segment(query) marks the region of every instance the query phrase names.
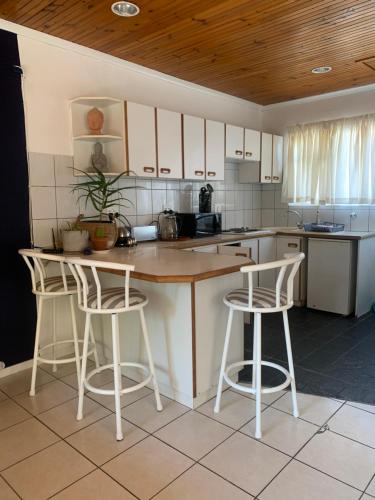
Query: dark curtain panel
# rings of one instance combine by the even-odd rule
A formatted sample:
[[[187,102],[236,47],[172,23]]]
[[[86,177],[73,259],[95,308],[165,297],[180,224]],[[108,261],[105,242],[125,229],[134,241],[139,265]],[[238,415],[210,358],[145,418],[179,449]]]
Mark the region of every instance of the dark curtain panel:
[[[22,95],[20,62],[16,35],[0,29],[0,94],[1,98],[0,125],[0,217],[1,265],[0,308],[0,360],[9,366],[32,358],[36,316],[35,300],[32,294],[29,272],[23,260],[17,253],[18,249],[30,246],[28,175],[25,130],[24,112]]]

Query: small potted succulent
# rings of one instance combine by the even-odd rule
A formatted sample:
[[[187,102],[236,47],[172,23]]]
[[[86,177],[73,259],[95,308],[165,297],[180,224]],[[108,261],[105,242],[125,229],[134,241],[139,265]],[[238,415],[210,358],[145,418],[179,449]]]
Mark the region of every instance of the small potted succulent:
[[[76,222],[78,226],[89,231],[90,239],[94,251],[107,251],[114,247],[117,239],[117,230],[116,219],[119,215],[116,208],[125,207],[124,202],[132,203],[124,197],[123,191],[131,188],[127,186],[121,187],[116,187],[117,181],[122,177],[129,174],[129,172],[123,172],[112,178],[106,178],[104,174],[97,168],[93,167],[94,172],[89,172],[77,170],[87,177],[86,181],[79,183],[73,185],[73,191],[77,191],[81,193],[78,199],[85,199],[85,207],[89,201],[97,212],[97,215],[90,217],[79,216]]]
[[[88,231],[79,226],[77,223],[67,222],[65,227],[61,232],[62,245],[65,252],[79,252],[84,250],[88,245],[89,234]]]

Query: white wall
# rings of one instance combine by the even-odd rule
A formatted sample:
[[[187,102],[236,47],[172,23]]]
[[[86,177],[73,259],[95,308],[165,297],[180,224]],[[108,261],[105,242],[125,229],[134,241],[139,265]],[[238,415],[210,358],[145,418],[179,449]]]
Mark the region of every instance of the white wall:
[[[19,47],[21,62],[24,72],[24,93],[28,147],[29,151],[43,153],[72,155],[70,132],[69,99],[80,96],[109,96],[142,103],[257,129],[261,129],[261,106],[162,74],[148,69],[48,35],[0,20],[0,28],[18,33]]]
[[[369,85],[369,86],[326,94],[320,96],[308,98],[263,107],[263,128],[270,132],[283,134],[287,127],[300,123],[307,123],[360,115],[375,112],[375,85]]]

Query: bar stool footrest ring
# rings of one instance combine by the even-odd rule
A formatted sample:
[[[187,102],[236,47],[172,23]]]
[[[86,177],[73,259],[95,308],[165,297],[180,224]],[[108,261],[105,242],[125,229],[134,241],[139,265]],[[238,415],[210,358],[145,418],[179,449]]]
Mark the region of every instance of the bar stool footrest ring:
[[[227,367],[224,373],[224,378],[228,385],[240,391],[252,394],[256,394],[256,388],[248,387],[242,384],[236,383],[230,378],[229,373],[233,371],[236,368],[255,364],[253,360],[249,360],[247,361],[242,361],[233,363]],[[261,364],[263,366],[268,366],[277,370],[284,374],[286,380],[281,384],[277,386],[264,388],[261,389],[261,394],[267,394],[277,392],[282,390],[290,385],[292,379],[289,372],[283,367],[275,363],[270,362],[266,361],[262,361]]]
[[[55,347],[59,345],[66,344],[74,344],[74,340],[69,339],[67,340],[62,340],[50,343],[39,348],[37,359],[37,361],[42,363],[55,365],[71,363],[76,361],[75,355],[69,358],[65,358],[55,359],[45,358],[40,355],[42,352],[44,350]],[[95,350],[95,345],[90,342],[89,347],[88,355],[94,354]],[[83,344],[83,340],[78,340],[78,344]],[[80,355],[78,359],[82,360],[82,355]]]
[[[101,366],[89,372],[86,376],[84,384],[87,390],[94,393],[98,394],[107,395],[114,395],[115,393],[114,389],[102,389],[98,387],[93,386],[88,382],[93,376],[107,369],[113,369],[114,365],[112,363],[105,365]],[[147,367],[143,365],[138,363],[128,362],[119,363],[121,367],[125,366],[138,368],[144,372],[146,376],[144,380],[133,386],[126,388],[122,389],[120,392],[121,395],[133,392],[142,388],[148,384],[152,379],[152,375]]]

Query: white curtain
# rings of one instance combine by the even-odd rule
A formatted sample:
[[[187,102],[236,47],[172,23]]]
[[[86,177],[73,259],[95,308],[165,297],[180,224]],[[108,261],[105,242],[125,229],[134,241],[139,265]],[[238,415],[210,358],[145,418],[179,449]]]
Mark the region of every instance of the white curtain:
[[[375,204],[375,114],[357,117],[295,126],[288,129],[285,139],[285,159],[284,166],[283,199],[290,203],[333,204]]]

